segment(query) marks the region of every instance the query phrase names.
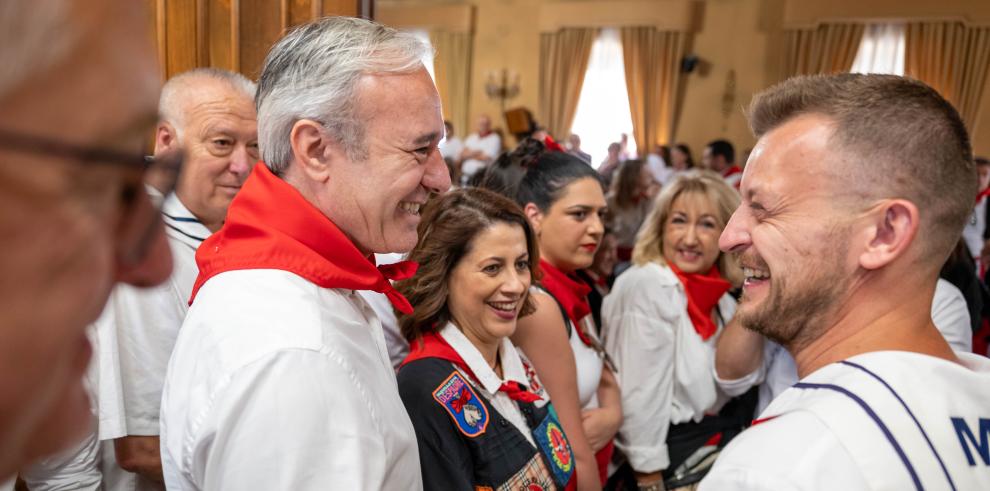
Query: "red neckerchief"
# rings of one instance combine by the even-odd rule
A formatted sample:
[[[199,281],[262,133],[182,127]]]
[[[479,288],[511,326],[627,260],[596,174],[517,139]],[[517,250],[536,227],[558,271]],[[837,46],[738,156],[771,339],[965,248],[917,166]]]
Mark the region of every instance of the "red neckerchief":
[[[548,151],[557,152],[565,152],[564,148],[551,137],[552,136],[547,135],[543,141],[545,147]]]
[[[721,297],[731,288],[731,284],[720,276],[717,266],[713,266],[707,274],[692,273],[686,274],[679,270],[673,263],[668,261],[667,264],[684,286],[686,293],[688,314],[697,333],[705,340],[709,339],[717,330],[717,326],[711,317],[712,312]]]
[[[738,166],[736,165],[732,165],[732,166],[724,171],[722,175],[724,178],[732,175],[741,173],[742,169]]]
[[[400,368],[413,361],[428,358],[437,358],[451,362],[476,382],[480,382],[478,378],[467,365],[459,354],[437,332],[431,332],[424,335],[418,340],[410,343],[410,352],[400,365]],[[508,381],[502,383],[498,390],[505,393],[513,400],[525,402],[533,402],[541,400],[541,397],[527,390],[515,381]],[[462,393],[461,398],[465,398]]]
[[[264,163],[259,162],[229,207],[225,223],[221,229],[204,241],[197,251],[196,260],[200,271],[192,292],[190,303],[207,280],[225,271],[252,269],[276,269],[294,273],[323,288],[340,288],[356,290],[369,290],[385,294],[396,309],[407,314],[413,313],[412,305],[388,281],[410,278],[417,269],[416,263],[405,261],[376,268],[372,258],[364,256],[333,222],[302,197],[297,190],[270,172]]]
[[[983,190],[984,191],[979,192],[976,198],[976,203],[978,204],[982,198],[983,199],[985,197],[990,196],[990,187],[987,188]]]
[[[571,277],[547,262],[541,258],[540,267],[543,273],[541,284],[556,300],[564,309],[572,323],[574,329],[583,343],[587,346],[592,346],[592,342],[582,330],[580,321],[592,312],[587,296],[591,290],[591,286],[579,279]]]

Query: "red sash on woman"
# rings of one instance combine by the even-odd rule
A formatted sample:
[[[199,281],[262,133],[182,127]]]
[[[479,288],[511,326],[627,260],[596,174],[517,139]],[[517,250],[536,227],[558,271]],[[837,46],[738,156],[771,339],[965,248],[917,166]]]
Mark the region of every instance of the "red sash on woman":
[[[687,300],[687,308],[689,316],[696,331],[705,341],[717,332],[717,325],[712,319],[712,314],[720,299],[731,287],[730,283],[721,277],[718,267],[713,265],[707,274],[693,273],[683,273],[672,262],[668,261],[667,264],[681,282],[685,289]]]

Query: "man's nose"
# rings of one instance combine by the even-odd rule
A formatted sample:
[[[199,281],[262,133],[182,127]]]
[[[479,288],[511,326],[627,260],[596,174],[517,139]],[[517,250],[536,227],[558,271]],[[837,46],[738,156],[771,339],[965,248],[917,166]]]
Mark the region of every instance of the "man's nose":
[[[719,242],[719,248],[724,252],[739,252],[750,244],[750,237],[746,221],[745,213],[740,206],[733,214],[720,235]]]

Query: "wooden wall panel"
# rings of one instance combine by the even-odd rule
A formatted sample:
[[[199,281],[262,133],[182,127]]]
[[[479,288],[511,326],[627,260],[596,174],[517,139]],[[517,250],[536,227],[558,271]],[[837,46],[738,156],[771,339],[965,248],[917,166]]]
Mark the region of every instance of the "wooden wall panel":
[[[253,79],[258,77],[264,59],[272,44],[291,27],[325,15],[342,15],[355,16],[371,12],[374,0],[145,0],[149,6],[151,30],[157,42],[160,67],[164,78],[198,67],[216,67],[240,72]]]

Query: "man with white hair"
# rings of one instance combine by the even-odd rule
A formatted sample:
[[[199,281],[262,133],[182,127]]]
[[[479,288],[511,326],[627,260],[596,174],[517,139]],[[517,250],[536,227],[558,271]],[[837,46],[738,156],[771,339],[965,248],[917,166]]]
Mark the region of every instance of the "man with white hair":
[[[318,20],[295,29],[277,43],[266,58],[256,98],[263,165],[256,166],[231,205],[223,228],[204,242],[197,255],[200,273],[193,290],[193,301],[178,338],[168,369],[162,403],[162,457],[167,488],[181,490],[421,489],[422,485],[415,433],[400,400],[379,319],[356,291],[370,290],[385,294],[397,310],[411,313],[411,306],[388,280],[409,277],[416,265],[402,262],[376,269],[372,253],[406,252],[416,244],[420,209],[432,193],[445,192],[451,181],[437,147],[444,131],[438,92],[420,60],[426,46],[413,36],[361,19],[337,17]]]
[[[5,253],[0,258],[0,398],[0,482],[34,460],[71,445],[89,429],[90,407],[82,382],[91,351],[85,328],[98,317],[115,281],[147,286],[161,283],[172,268],[160,218],[142,186],[146,170],[144,143],[155,122],[159,82],[142,1],[98,0],[83,3],[59,0],[4,0],[0,6],[0,125],[0,245]],[[179,161],[162,159],[153,165],[174,170]]]
[[[256,114],[254,106],[255,84],[240,74],[214,68],[199,68],[172,77],[163,87],[159,105],[160,120],[156,130],[154,154],[158,156],[185,150],[186,160],[175,192],[164,197],[162,213],[175,266],[169,281],[154,289],[139,289],[127,286],[117,287],[97,325],[99,343],[98,364],[99,439],[113,443],[104,450],[115,453],[116,461],[128,473],[116,472],[106,476],[107,485],[114,489],[157,489],[163,481],[159,448],[159,417],[162,388],[171,351],[188,308],[188,302],[198,271],[195,261],[196,250],[205,238],[220,228],[230,203],[259,159]]]
[[[774,400],[755,423],[725,447],[701,490],[858,489],[990,489],[990,360],[970,353],[954,352],[932,322],[931,307],[940,269],[957,242],[977,193],[973,157],[965,126],[955,109],[932,89],[918,81],[890,75],[843,74],[792,78],[754,97],[748,118],[758,140],[741,180],[742,203],[723,230],[719,247],[738,256],[745,275],[743,297],[733,320],[783,345],[795,360],[800,381]]]

